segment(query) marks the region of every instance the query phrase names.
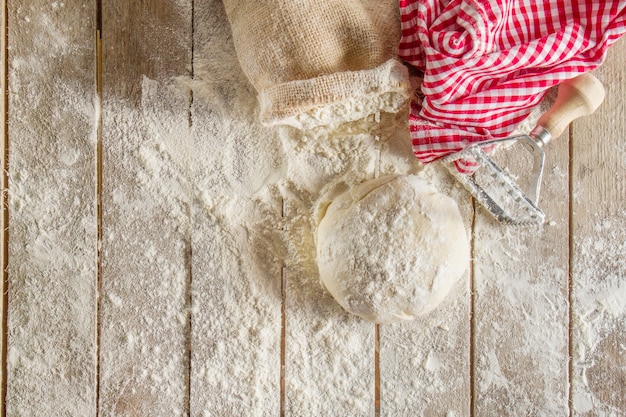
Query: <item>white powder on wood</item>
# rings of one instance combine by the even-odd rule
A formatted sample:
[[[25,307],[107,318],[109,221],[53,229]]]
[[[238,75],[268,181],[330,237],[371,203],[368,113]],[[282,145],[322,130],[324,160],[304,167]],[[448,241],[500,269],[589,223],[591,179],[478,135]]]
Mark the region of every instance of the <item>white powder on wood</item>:
[[[350,123],[331,133],[321,130],[304,133],[288,128],[276,131],[259,128],[255,94],[238,71],[225,21],[210,34],[210,63],[196,61],[196,81],[182,83],[194,90],[194,99],[207,107],[193,117],[194,131],[212,135],[213,141],[196,139],[190,152],[175,151],[189,132],[180,128],[186,123],[150,101],[171,93],[172,83],[143,78],[143,109],[123,107],[120,131],[132,132],[137,118],[144,117],[146,138],[137,133],[115,162],[123,166],[138,161],[141,168],[132,174],[141,191],[131,197],[110,183],[111,201],[129,224],[156,206],[147,197],[155,194],[169,209],[167,221],[186,225],[190,200],[205,223],[192,231],[195,248],[206,251],[195,266],[209,276],[217,271],[220,282],[198,279],[193,315],[215,320],[195,323],[198,334],[193,361],[194,398],[213,405],[220,399],[203,397],[208,380],[216,392],[229,392],[224,403],[263,404],[268,395],[277,395],[279,284],[281,266],[286,262],[294,296],[287,300],[290,351],[287,366],[300,366],[305,376],[287,373],[288,402],[306,405],[296,411],[310,415],[328,398],[317,394],[336,394],[341,387],[354,396],[333,399],[360,408],[359,396],[371,394],[371,379],[358,386],[345,388],[356,381],[354,368],[372,366],[365,354],[373,345],[372,330],[341,310],[319,283],[315,258],[313,208],[326,185],[340,180],[351,186],[383,174],[420,174],[439,187],[450,187],[436,168],[422,171],[410,153],[410,140],[401,132],[404,116],[380,115],[380,125],[375,118]],[[43,153],[59,156],[50,177],[14,142],[15,170],[11,172],[11,213],[24,218],[24,233],[12,233],[12,240],[21,237],[32,250],[25,259],[15,256],[13,274],[23,269],[65,272],[68,265],[75,269],[76,251],[94,252],[87,242],[61,238],[43,229],[45,220],[53,232],[67,226],[69,232],[94,236],[94,222],[53,211],[58,201],[73,201],[93,215],[93,195],[73,195],[64,175],[67,166],[89,164],[93,132],[80,138],[72,136],[72,126],[59,126],[69,139],[57,148],[52,140],[41,144]],[[610,230],[624,230],[624,214],[617,219],[598,219],[598,232],[608,237],[602,240],[587,239],[576,243],[580,253],[586,254],[574,271],[581,279],[575,287],[576,376],[586,385],[575,389],[574,408],[583,414],[596,403],[617,404],[594,391],[603,362],[594,351],[624,332],[624,247],[617,251]],[[406,367],[420,371],[408,384],[394,384],[391,372],[383,381],[388,400],[405,401],[419,390],[425,394],[445,396],[447,385],[463,386],[451,365],[462,360],[448,353],[468,348],[452,335],[465,328],[463,309],[451,301],[421,322],[397,331],[388,327],[381,333],[388,352],[396,349],[407,362],[393,364],[394,373]],[[15,314],[9,324],[9,389],[20,378],[44,374],[42,381],[21,381],[15,387],[39,388],[42,384],[62,390],[74,389],[66,377],[61,385],[53,378],[55,354],[71,361],[74,352],[44,340],[41,345],[27,343],[29,331],[39,331],[50,311],[33,311],[34,307]],[[180,372],[169,363],[158,364],[163,352],[150,345],[150,337],[164,330],[147,318],[140,329],[124,328],[124,316],[117,316],[120,325],[103,356],[122,362],[133,358],[127,352],[140,352],[136,363],[128,365],[138,369],[118,391],[134,400],[142,395],[130,393],[128,386],[140,386],[147,396]],[[81,281],[75,288],[57,287],[64,295],[49,301],[49,294],[36,291],[9,301],[51,306],[64,326],[73,319],[89,333],[94,310]],[[184,278],[170,270],[170,263],[153,247],[140,254],[142,262],[153,263],[167,274],[147,297],[175,294],[162,313],[183,325],[186,311],[180,299]],[[34,106],[50,107],[39,87],[23,75],[49,70],[35,57],[15,51],[10,79],[14,95]],[[89,124],[93,124],[92,99],[68,80],[57,80],[46,87],[56,89],[54,96]],[[51,35],[37,38],[38,50],[49,50],[51,55],[63,55],[70,46],[60,28],[42,18]],[[489,362],[490,377],[479,382],[489,389],[511,384],[488,349],[479,359]],[[134,305],[120,293],[110,291],[103,300],[113,317],[120,308],[141,316],[142,304]],[[493,268],[480,266],[497,275],[497,264],[511,262],[524,248],[512,254],[497,252],[494,244]],[[497,302],[519,303],[515,285],[526,285],[514,282]],[[105,230],[104,240],[125,243],[124,229],[115,234]],[[219,371],[234,351],[241,352],[226,373]],[[81,265],[81,278],[94,276],[93,264]],[[24,114],[25,120],[13,120],[14,125],[23,124],[26,133],[33,131]],[[315,374],[321,356],[329,373]],[[23,398],[9,395],[12,407],[19,408]],[[232,346],[223,342],[231,330],[236,333]],[[284,198],[291,217],[280,218]],[[452,296],[467,299],[468,291],[455,291]],[[310,330],[307,322],[314,313],[319,316]],[[19,16],[27,23],[31,21],[27,10]],[[246,376],[247,364],[259,371]],[[88,339],[77,348],[92,348]],[[68,405],[67,409],[82,409],[79,403]],[[220,298],[220,312],[211,303]],[[63,7],[63,2],[53,2],[53,8]],[[28,288],[42,288],[37,281]],[[141,362],[141,355],[154,360]],[[554,313],[542,310],[540,317]],[[602,283],[590,278],[602,276]],[[555,271],[560,280],[564,271]],[[532,323],[540,327],[544,319]],[[34,175],[43,180],[33,183]]]
[[[623,339],[626,331],[626,260],[623,256],[626,252],[626,242],[623,236],[626,229],[626,211],[621,210],[611,215],[596,215],[593,219],[593,230],[597,235],[574,241],[575,258],[573,268],[574,279],[572,300],[574,305],[573,326],[574,345],[573,368],[574,372],[573,397],[573,405],[575,412],[583,414],[593,411],[593,415],[619,415],[623,412],[624,390],[623,384],[626,379],[626,344]]]

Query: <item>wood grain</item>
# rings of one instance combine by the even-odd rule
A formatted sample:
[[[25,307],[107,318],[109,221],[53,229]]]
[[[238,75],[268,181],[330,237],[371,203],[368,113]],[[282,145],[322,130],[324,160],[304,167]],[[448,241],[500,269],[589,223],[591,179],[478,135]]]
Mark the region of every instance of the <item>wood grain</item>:
[[[8,304],[6,286],[8,278],[8,224],[9,218],[8,207],[8,156],[9,148],[7,127],[8,123],[8,95],[7,91],[8,69],[6,53],[8,36],[7,27],[7,8],[6,1],[2,0],[0,4],[0,86],[3,94],[0,100],[0,152],[1,156],[0,165],[1,178],[0,193],[0,238],[1,242],[0,257],[0,263],[2,270],[2,277],[0,281],[0,321],[1,325],[0,344],[0,416],[6,416],[5,404],[7,355],[6,323]]]
[[[458,199],[474,238],[473,269],[436,312],[415,323],[380,327],[378,344],[374,326],[344,313],[319,283],[314,260],[310,212],[322,185],[344,174],[408,173],[417,170],[408,141],[376,141],[366,135],[336,141],[304,140],[292,132],[275,133],[259,127],[250,97],[255,94],[239,70],[221,1],[103,1],[103,107],[96,95],[95,2],[0,0],[2,27],[2,86],[7,95],[0,105],[3,180],[2,263],[6,267],[2,313],[6,392],[0,394],[7,415],[136,416],[208,415],[448,416],[534,415],[623,416],[626,405],[625,245],[626,239],[626,117],[626,43],[622,38],[609,52],[607,62],[595,72],[607,88],[607,100],[595,115],[574,122],[567,134],[550,144],[541,205],[548,223],[537,231],[497,227],[480,209],[475,219],[461,192],[452,185],[438,184]],[[315,178],[286,180],[280,165],[312,163],[330,155],[344,160],[336,172],[317,172]],[[98,307],[97,127],[102,114],[101,312]],[[282,140],[284,150],[264,159],[252,153],[266,142]],[[227,138],[242,165],[228,167],[214,155],[221,155]],[[369,146],[373,152],[359,161],[350,157],[351,148]],[[515,157],[498,161],[518,171]],[[267,182],[266,173],[281,172]]]
[[[275,187],[265,186],[265,179],[280,161],[280,156],[263,152],[276,139],[272,131],[262,128],[256,118],[254,92],[242,72],[234,52],[230,27],[220,0],[194,2],[194,67],[192,119],[194,144],[193,171],[195,182],[193,214],[192,296],[193,300],[191,374],[191,415],[240,416],[263,416],[280,415],[281,336],[281,272],[283,263],[281,229],[281,198]]]
[[[96,115],[95,102],[94,2],[87,2],[9,1],[8,6],[9,54],[8,61],[8,84],[9,196],[8,209],[10,213],[8,259],[8,318],[7,329],[8,341],[6,415],[44,416],[49,415],[95,415],[96,382],[95,331],[97,225],[95,200],[95,135]]]
[[[624,308],[626,265],[624,258],[626,251],[626,181],[626,141],[625,97],[626,79],[626,42],[622,38],[609,52],[607,61],[594,73],[604,83],[607,94],[605,101],[596,114],[573,123],[572,164],[572,283],[571,287],[572,323],[572,416],[623,416],[626,402],[626,353],[626,312]]]
[[[541,227],[516,227],[497,224],[481,207],[477,212],[474,228],[474,303],[475,325],[473,337],[475,341],[474,368],[474,416],[508,415],[567,415],[568,405],[568,276],[569,272],[568,161],[569,153],[567,132],[549,144],[546,150],[546,163],[541,197],[539,203],[546,215],[546,224]],[[517,176],[521,187],[526,187],[525,181],[532,168],[532,159],[524,157],[526,150],[519,146],[501,149],[493,156],[497,163]]]
[[[189,125],[190,95],[175,82],[176,77],[189,76],[191,67],[191,43],[192,17],[191,2],[151,1],[137,2],[115,1],[102,3],[103,92],[102,101],[102,163],[103,195],[100,336],[100,416],[170,416],[187,414],[189,405],[189,368],[191,249],[191,186],[188,159],[191,136]]]

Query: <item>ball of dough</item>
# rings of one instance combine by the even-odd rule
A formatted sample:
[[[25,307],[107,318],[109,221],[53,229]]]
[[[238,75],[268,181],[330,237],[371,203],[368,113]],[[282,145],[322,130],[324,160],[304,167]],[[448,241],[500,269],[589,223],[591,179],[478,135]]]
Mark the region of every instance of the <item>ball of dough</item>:
[[[469,264],[469,245],[462,218],[455,201],[438,191],[423,179],[408,175],[382,178],[368,181],[344,191],[334,198],[319,221],[317,236],[317,262],[322,282],[336,300],[345,310],[372,322],[387,323],[412,319],[434,309],[463,275]]]

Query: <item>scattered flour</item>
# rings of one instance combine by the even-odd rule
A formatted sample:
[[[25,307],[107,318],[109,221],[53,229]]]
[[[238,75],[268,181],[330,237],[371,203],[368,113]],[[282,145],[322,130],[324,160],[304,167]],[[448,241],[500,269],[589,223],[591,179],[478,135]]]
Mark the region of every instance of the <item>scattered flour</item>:
[[[626,377],[626,344],[623,339],[626,332],[626,261],[623,255],[626,251],[626,241],[623,234],[626,229],[626,211],[621,210],[609,216],[596,214],[593,224],[593,229],[596,234],[574,242],[575,255],[573,269],[575,279],[572,286],[574,309],[573,319],[574,353],[573,359],[574,379],[573,392],[574,410],[581,414],[593,411],[594,415],[618,416],[623,414],[624,384]]]
[[[192,414],[201,415],[208,407],[220,415],[278,415],[281,308],[281,289],[286,292],[286,411],[294,415],[372,414],[374,327],[342,310],[320,283],[314,238],[318,222],[313,209],[328,187],[341,182],[351,187],[380,176],[417,174],[456,199],[465,220],[472,216],[466,197],[436,165],[423,169],[413,158],[405,128],[406,115],[382,114],[343,125],[333,131],[260,128],[254,91],[239,71],[221,1],[197,3],[195,78],[159,79],[144,76],[136,81],[143,97],[139,103],[111,101],[108,112],[120,140],[106,162],[123,172],[124,185],[107,183],[108,203],[118,227],[103,229],[104,257],[116,249],[121,267],[109,273],[112,283],[101,296],[104,309],[101,388],[110,412],[140,412],[149,398],[175,398],[180,402],[168,404],[170,415],[182,414],[187,318],[192,317]],[[91,96],[76,79],[41,82],[38,74],[63,72],[43,63],[40,56],[63,57],[72,41],[49,15],[69,8],[56,0],[47,15],[26,6],[16,14],[24,37],[34,23],[43,34],[34,38],[33,52],[11,47],[11,101],[33,109],[14,118],[11,179],[12,249],[8,366],[10,407],[31,406],[33,415],[59,413],[63,402],[71,415],[87,415],[92,408],[94,371],[75,371],[94,363],[95,191],[94,179],[80,178],[85,189],[77,189],[76,172],[93,172],[96,110]],[[517,231],[485,233],[477,299],[483,305],[504,305],[507,309],[485,310],[480,319],[495,346],[479,346],[477,389],[520,400],[508,406],[536,406],[520,381],[518,357],[524,358],[523,368],[534,369],[537,380],[558,374],[568,330],[551,318],[567,316],[561,287],[539,283],[542,276],[566,281],[568,272],[558,267],[529,271],[524,268],[525,243]],[[381,327],[382,404],[402,415],[418,415],[417,409],[455,416],[468,414],[469,290],[466,276],[439,308],[417,321]],[[595,409],[618,416],[620,400],[599,390],[610,363],[600,354],[609,351],[623,377],[626,290],[623,239],[626,214],[597,221],[598,239],[590,237],[576,243],[574,295],[575,377],[573,408],[580,414]],[[512,334],[518,356],[501,358],[499,344]],[[555,350],[544,369],[528,358],[537,351]],[[539,395],[549,394],[558,408],[565,402],[560,389],[545,385]],[[27,395],[46,391],[58,396],[56,405]],[[192,249],[193,281],[188,280],[188,244]],[[170,106],[189,109],[192,92],[191,125],[188,111],[173,112]],[[546,265],[563,264],[549,252]],[[72,124],[63,116],[69,107],[76,118]],[[513,274],[503,265],[520,265],[520,273]],[[47,160],[31,158],[32,154],[53,156]],[[71,399],[79,379],[79,393]],[[185,299],[191,290],[192,306]]]

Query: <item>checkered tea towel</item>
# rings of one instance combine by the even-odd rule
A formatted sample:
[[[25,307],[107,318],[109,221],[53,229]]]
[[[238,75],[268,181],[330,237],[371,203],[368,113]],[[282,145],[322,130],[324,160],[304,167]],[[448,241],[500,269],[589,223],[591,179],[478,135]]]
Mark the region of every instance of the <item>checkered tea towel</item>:
[[[608,47],[626,32],[626,1],[604,0],[569,1],[553,0],[399,0],[402,35],[399,50],[399,57],[423,73],[420,97],[413,100],[409,122],[414,153],[422,162],[427,163],[464,148],[469,144],[495,138],[507,137],[541,100],[549,88],[563,81],[598,67],[605,58]],[[456,164],[459,171],[469,173],[476,169],[475,161],[464,161]]]

